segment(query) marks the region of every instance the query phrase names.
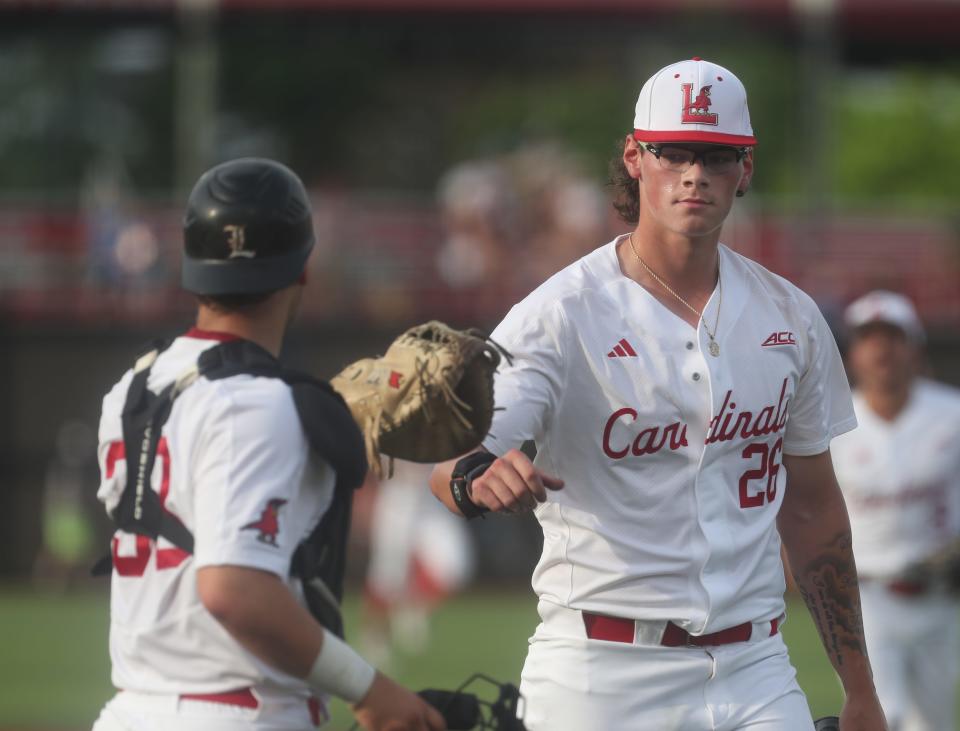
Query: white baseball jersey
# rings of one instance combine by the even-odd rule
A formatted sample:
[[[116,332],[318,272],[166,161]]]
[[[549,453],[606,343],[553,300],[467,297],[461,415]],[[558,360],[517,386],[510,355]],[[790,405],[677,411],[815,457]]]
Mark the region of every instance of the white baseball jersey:
[[[836,472],[845,496],[853,534],[853,544],[858,570],[862,575],[882,578],[895,576],[911,564],[925,558],[960,534],[960,390],[924,379],[917,379],[905,409],[892,421],[886,421],[873,412],[859,393],[855,393],[853,402],[860,427],[834,442],[832,453]]]
[[[493,335],[516,359],[498,373],[495,388],[498,407],[485,447],[498,455],[532,438],[538,447],[537,466],[564,479],[566,485],[535,510],[544,534],[543,553],[532,580],[539,597],[566,607],[643,620],[671,620],[694,634],[709,633],[746,622],[775,618],[783,612],[784,582],[775,520],[788,482],[781,456],[822,454],[834,436],[855,426],[848,384],[833,336],[814,302],[790,283],[721,245],[719,251],[722,300],[716,334],[720,356],[709,355],[707,333],[678,318],[619,268],[615,239],[555,275],[512,309]],[[703,315],[713,324],[720,299],[715,291]]]
[[[331,502],[335,478],[332,469],[309,450],[288,386],[282,380],[241,375],[214,381],[200,378],[179,396],[163,429],[151,482],[165,510],[178,517],[193,534],[196,548],[192,557],[160,537],[158,542],[118,531],[112,541],[113,559],[110,640],[113,684],[120,689],[150,693],[214,693],[254,686],[310,697],[306,682],[271,668],[243,649],[202,606],[196,588],[196,570],[202,566],[235,565],[275,572],[302,599],[299,581],[288,578],[290,561],[297,544],[309,534]],[[129,370],[104,399],[99,434],[99,457],[102,479],[98,496],[110,510],[116,505],[125,487],[127,470],[120,417],[132,376]],[[204,350],[229,337],[193,330],[160,354],[149,376],[148,387],[156,393],[185,372]]]

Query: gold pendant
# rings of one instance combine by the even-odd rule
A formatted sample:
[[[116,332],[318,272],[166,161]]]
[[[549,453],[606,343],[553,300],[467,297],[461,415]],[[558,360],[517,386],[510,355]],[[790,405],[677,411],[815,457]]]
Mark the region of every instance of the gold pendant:
[[[710,354],[714,357],[718,357],[720,353],[720,349],[719,345],[716,341],[711,339],[708,348]]]

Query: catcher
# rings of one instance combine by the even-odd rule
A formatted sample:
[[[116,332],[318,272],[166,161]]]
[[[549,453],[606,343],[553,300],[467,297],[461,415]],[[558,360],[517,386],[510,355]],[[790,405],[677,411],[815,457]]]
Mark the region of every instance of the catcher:
[[[327,699],[335,695],[350,703],[359,725],[370,731],[442,731],[446,723],[435,709],[376,670],[343,641],[339,609],[351,496],[367,471],[366,451],[392,444],[400,401],[373,420],[385,428],[364,438],[338,394],[325,383],[285,369],[277,360],[285,330],[298,305],[305,280],[303,271],[314,242],[311,208],[302,183],[290,169],[270,160],[241,158],[205,172],[191,192],[186,212],[182,284],[199,298],[196,326],[170,343],[156,344],[104,397],[98,447],[101,481],[98,496],[118,526],[102,569],[111,573],[110,649],[113,685],[120,691],[106,703],[94,725],[95,731],[272,731],[312,729],[326,719]],[[415,394],[434,394],[428,375],[433,360],[415,361],[420,372],[397,370]],[[472,396],[454,389],[441,392],[465,414]],[[423,423],[436,423],[437,412],[431,409]]]
[[[861,587],[864,628],[878,694],[891,728],[900,731],[942,731],[955,728],[955,696],[960,668],[960,449],[960,390],[920,376],[924,329],[911,302],[905,296],[887,291],[873,291],[853,302],[846,311],[845,321],[852,331],[846,361],[855,382],[854,402],[859,428],[837,439],[832,452],[838,479],[848,504]]]

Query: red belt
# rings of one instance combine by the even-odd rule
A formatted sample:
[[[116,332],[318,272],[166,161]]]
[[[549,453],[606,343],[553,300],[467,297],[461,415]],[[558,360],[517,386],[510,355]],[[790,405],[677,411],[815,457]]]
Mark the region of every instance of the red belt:
[[[892,579],[874,576],[860,576],[861,582],[868,582],[880,584],[887,589],[891,593],[907,597],[914,597],[923,595],[929,592],[932,588],[930,583],[924,580]]]
[[[893,580],[886,583],[887,589],[893,593],[905,596],[919,596],[927,593],[930,587],[928,583],[921,581],[899,580]]]
[[[259,707],[259,702],[250,688],[246,688],[227,692],[207,694],[182,694],[180,699],[189,700],[202,701],[255,709]]]
[[[749,622],[705,635],[692,635],[672,622],[667,622],[660,644],[667,647],[692,646],[713,646],[748,641],[752,635],[753,625]],[[635,620],[595,614],[588,612],[582,612],[587,638],[633,644],[635,636]],[[779,618],[770,621],[770,636],[777,633],[780,621]]]
[[[181,694],[180,699],[201,701],[254,709],[259,708],[259,701],[253,693],[251,688],[244,688],[239,690],[208,694]],[[319,726],[321,719],[321,706],[318,699],[312,697],[307,700],[308,709],[314,726]]]

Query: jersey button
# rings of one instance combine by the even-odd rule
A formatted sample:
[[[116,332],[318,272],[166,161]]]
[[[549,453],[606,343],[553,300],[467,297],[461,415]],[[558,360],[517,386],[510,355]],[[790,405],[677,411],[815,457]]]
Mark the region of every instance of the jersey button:
[[[692,350],[694,347],[694,343],[690,341],[689,340],[686,344],[686,349],[688,350]]]
[[[701,377],[700,373],[699,372],[695,372],[694,374],[693,372],[692,379],[695,381],[699,381]]]

